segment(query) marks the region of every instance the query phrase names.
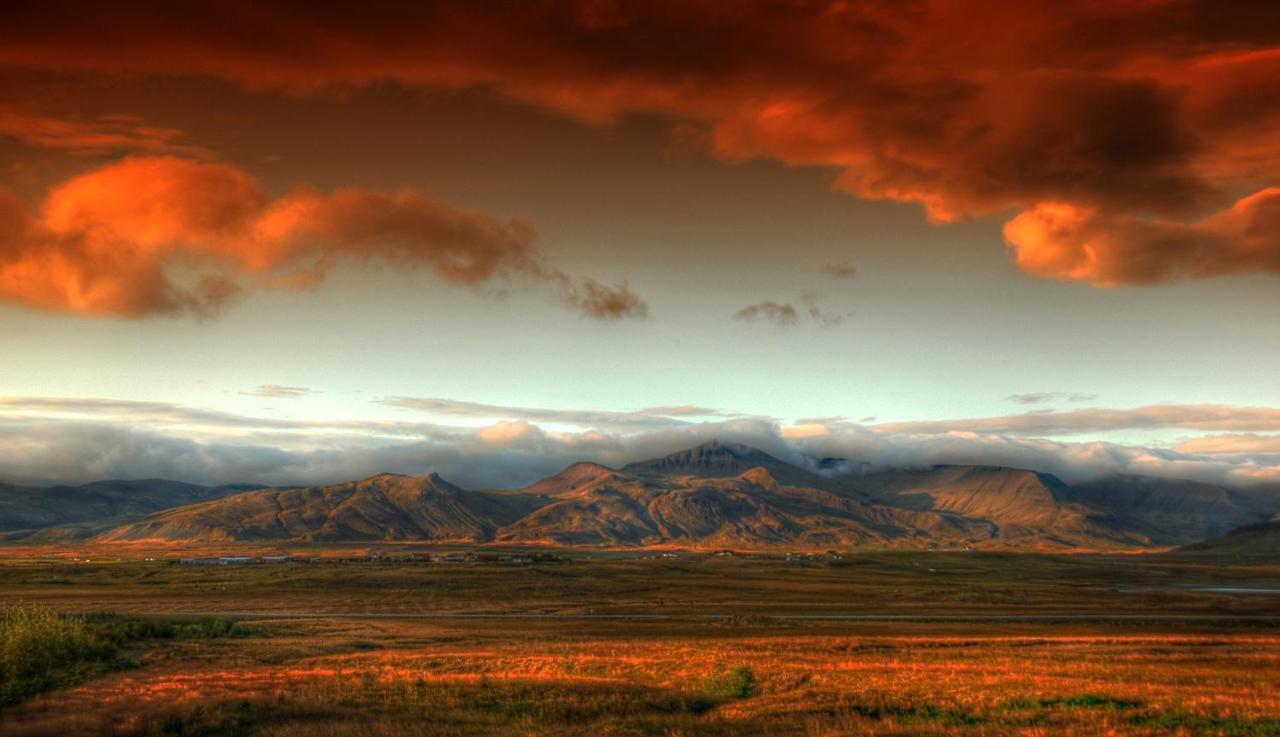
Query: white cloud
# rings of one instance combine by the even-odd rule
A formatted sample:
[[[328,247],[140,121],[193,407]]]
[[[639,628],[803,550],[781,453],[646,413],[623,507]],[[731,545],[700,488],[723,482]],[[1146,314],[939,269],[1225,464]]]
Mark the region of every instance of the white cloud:
[[[1220,444],[1215,447],[1154,448],[1093,441],[1069,442],[982,431],[932,428],[921,433],[884,424],[865,426],[831,417],[788,426],[769,418],[739,416],[698,407],[653,408],[634,412],[600,412],[514,408],[430,399],[430,407],[460,416],[527,415],[476,427],[426,423],[262,418],[161,403],[90,399],[0,398],[0,479],[29,483],[80,482],[105,478],[165,477],[202,483],[310,484],[343,481],[385,471],[412,474],[434,471],[465,487],[516,487],[551,474],[576,461],[593,461],[616,467],[716,439],[753,445],[780,458],[802,464],[811,458],[844,457],[854,468],[915,467],[936,464],[981,464],[1010,466],[1054,473],[1070,483],[1121,472],[1236,484],[1280,481],[1280,463],[1273,453],[1250,453],[1248,444]],[[1268,423],[1267,409],[1221,408],[1160,414],[1176,423]],[[568,425],[581,421],[579,429],[553,432],[544,423]],[[1260,451],[1275,447],[1269,442],[1253,444]]]

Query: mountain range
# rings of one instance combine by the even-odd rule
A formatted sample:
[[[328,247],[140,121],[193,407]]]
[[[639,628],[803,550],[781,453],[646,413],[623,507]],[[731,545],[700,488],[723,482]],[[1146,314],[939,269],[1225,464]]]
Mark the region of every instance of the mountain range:
[[[385,474],[340,484],[294,487],[205,487],[163,480],[99,482],[77,487],[36,488],[0,485],[0,538],[36,542],[81,539],[98,542],[344,542],[417,541],[443,543],[537,544],[561,546],[826,549],[858,546],[1023,549],[1133,549],[1190,545],[1271,521],[1280,511],[1280,491],[1241,491],[1211,484],[1135,476],[1113,476],[1072,486],[1049,474],[1007,467],[955,465],[832,473],[847,464],[822,461],[790,463],[748,446],[714,442],[617,469],[581,462],[519,490],[465,490],[433,474],[419,477]]]

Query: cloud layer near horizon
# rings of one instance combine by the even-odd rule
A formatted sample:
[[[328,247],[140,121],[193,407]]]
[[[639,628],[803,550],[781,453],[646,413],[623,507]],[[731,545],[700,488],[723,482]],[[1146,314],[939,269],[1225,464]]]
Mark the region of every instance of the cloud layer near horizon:
[[[545,264],[537,250],[535,229],[526,222],[501,220],[484,213],[460,209],[409,190],[387,193],[350,188],[324,193],[302,186],[279,198],[269,199],[256,179],[234,166],[165,156],[129,157],[69,179],[51,188],[41,207],[33,213],[12,195],[0,189],[0,299],[44,310],[136,319],[160,315],[214,316],[250,288],[307,289],[321,283],[336,262],[379,260],[407,268],[427,268],[446,283],[481,287],[498,279],[520,279],[551,288],[569,308],[595,319],[610,320],[647,315],[647,305],[625,285],[606,286],[593,279],[574,278]]]
[[[385,471],[413,474],[435,471],[466,487],[519,487],[584,459],[616,467],[713,440],[750,444],[799,465],[830,457],[847,459],[850,468],[914,467],[944,463],[1003,465],[1049,472],[1071,483],[1121,472],[1238,485],[1280,482],[1280,435],[1259,435],[1247,429],[1280,425],[1280,410],[1217,408],[1213,420],[1203,420],[1204,408],[1167,407],[1168,427],[1207,427],[1228,433],[1188,440],[1174,447],[1142,447],[1095,441],[1071,442],[987,431],[929,428],[917,432],[903,427],[859,425],[838,418],[794,424],[694,407],[651,408],[632,412],[536,409],[434,399],[389,399],[391,406],[435,416],[463,417],[484,423],[465,427],[439,422],[271,419],[164,403],[110,400],[12,397],[0,399],[0,479],[25,483],[80,482],[110,478],[165,477],[203,483],[307,484],[337,482]],[[575,427],[570,430],[552,430],[539,424]],[[1132,413],[1149,417],[1148,407]]]
[[[1091,2],[769,2],[564,0],[544,3],[453,3],[314,8],[285,2],[199,6],[121,1],[97,12],[75,3],[32,4],[10,9],[0,33],[0,67],[58,73],[216,76],[252,89],[312,94],[386,82],[447,89],[485,88],[592,125],[606,125],[626,115],[654,115],[672,121],[683,136],[728,162],[759,158],[833,169],[836,187],[859,197],[919,203],[936,222],[1021,210],[1005,229],[1015,264],[1033,275],[1110,285],[1143,284],[1235,273],[1278,271],[1280,243],[1275,237],[1274,173],[1280,169],[1280,11],[1274,3],[1234,3],[1229,12],[1206,0]],[[586,300],[615,310],[616,299]]]

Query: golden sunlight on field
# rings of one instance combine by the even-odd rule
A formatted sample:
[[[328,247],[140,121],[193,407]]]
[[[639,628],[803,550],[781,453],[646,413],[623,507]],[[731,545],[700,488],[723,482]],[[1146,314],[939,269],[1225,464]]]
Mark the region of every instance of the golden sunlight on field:
[[[179,643],[148,653],[142,667],[38,698],[4,718],[4,735],[176,734],[347,735],[396,734],[638,734],[701,735],[734,734],[836,735],[845,734],[1280,734],[1280,636],[1238,633],[1185,634],[1167,633],[1052,634],[1046,624],[1003,636],[968,625],[950,634],[887,634],[884,627],[861,627],[867,634],[844,634],[750,623],[685,630],[667,625],[459,622],[387,621],[373,623],[328,621],[249,623],[254,635],[209,643]]]

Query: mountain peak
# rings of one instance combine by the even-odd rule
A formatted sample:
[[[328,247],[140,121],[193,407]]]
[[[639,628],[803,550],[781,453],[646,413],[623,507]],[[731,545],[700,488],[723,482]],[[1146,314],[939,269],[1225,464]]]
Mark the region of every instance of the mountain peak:
[[[524,487],[523,491],[529,493],[553,495],[568,490],[572,490],[616,476],[618,472],[610,468],[597,463],[589,462],[579,462],[572,464],[553,476],[546,478]]]
[[[752,446],[738,443],[726,442],[717,439],[713,439],[709,441],[682,452],[701,452],[705,453],[714,452],[726,453],[741,457],[752,456],[766,456],[764,452]]]
[[[416,476],[387,472],[380,472],[353,484],[357,487],[372,485],[389,488],[411,487],[426,487],[440,489],[453,490],[457,488],[435,471],[421,476]]]
[[[713,440],[692,448],[675,452],[663,457],[630,464],[623,468],[623,472],[657,475],[688,475],[714,477],[736,476],[757,467],[776,468],[788,465],[760,450],[750,446]]]

